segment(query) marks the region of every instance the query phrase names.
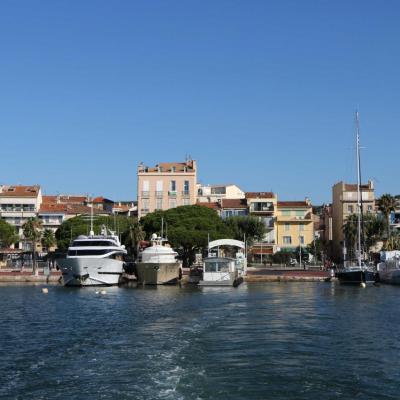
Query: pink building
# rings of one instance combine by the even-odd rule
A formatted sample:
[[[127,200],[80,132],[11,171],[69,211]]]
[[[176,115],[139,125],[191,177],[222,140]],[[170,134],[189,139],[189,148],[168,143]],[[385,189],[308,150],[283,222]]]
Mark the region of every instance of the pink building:
[[[196,192],[197,175],[196,162],[192,159],[185,162],[159,163],[154,167],[149,167],[139,164],[137,176],[138,188],[138,216],[139,218],[149,213],[159,210],[165,210],[179,206],[188,205],[192,205],[196,203],[197,191]]]

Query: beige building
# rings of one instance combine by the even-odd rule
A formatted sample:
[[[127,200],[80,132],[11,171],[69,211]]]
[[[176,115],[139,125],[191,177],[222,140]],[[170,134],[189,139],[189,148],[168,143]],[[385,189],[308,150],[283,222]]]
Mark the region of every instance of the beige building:
[[[305,247],[313,243],[314,237],[314,221],[311,202],[308,198],[304,201],[281,201],[277,203],[276,232],[278,248],[282,251],[293,251],[300,246]]]
[[[348,184],[341,181],[335,184],[332,188],[332,234],[333,256],[336,261],[340,261],[342,258],[342,248],[344,236],[343,233],[343,227],[349,215],[357,213],[358,209],[357,190],[357,184]],[[369,183],[361,185],[362,202],[364,214],[369,213],[375,213],[375,201],[374,186],[372,181],[367,181]]]
[[[197,173],[196,162],[192,159],[185,162],[160,163],[153,167],[149,167],[145,166],[141,163],[138,167],[137,177],[138,209],[138,216],[139,218],[157,210],[165,210],[179,206],[196,204],[197,194]]]

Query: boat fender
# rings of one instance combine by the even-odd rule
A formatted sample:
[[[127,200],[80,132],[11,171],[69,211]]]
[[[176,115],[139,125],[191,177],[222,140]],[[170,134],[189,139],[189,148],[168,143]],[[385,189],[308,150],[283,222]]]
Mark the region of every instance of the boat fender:
[[[365,288],[366,287],[366,283],[363,282],[359,285],[363,288]]]
[[[104,295],[107,294],[106,290],[101,290],[100,294]]]
[[[44,294],[48,294],[48,288],[42,288],[42,293]]]

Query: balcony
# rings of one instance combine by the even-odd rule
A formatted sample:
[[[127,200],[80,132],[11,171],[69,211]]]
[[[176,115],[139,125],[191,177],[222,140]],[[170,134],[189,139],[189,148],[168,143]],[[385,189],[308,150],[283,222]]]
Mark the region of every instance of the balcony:
[[[149,198],[150,196],[150,192],[148,191],[142,191],[141,194],[142,198]]]
[[[163,196],[163,191],[156,191],[155,194],[156,198],[162,198]]]
[[[188,191],[182,191],[181,193],[182,197],[187,198],[191,197],[190,196],[190,192]]]
[[[174,198],[176,198],[177,194],[177,192],[175,191],[168,191],[168,196]]]

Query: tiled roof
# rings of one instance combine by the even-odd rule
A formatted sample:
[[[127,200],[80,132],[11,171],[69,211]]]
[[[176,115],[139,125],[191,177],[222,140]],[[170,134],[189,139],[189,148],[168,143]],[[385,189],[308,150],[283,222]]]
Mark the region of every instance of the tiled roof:
[[[246,192],[245,194],[246,198],[275,198],[275,194],[271,192]]]
[[[66,213],[67,209],[67,205],[63,204],[51,203],[42,203],[40,208],[39,210],[39,214],[44,213]]]
[[[86,206],[82,205],[72,204],[71,205],[67,205],[67,214],[72,215],[82,215],[80,214],[90,215],[91,213],[91,207]],[[102,210],[96,209],[97,208],[93,207],[93,214],[104,214],[106,213]]]
[[[283,201],[277,203],[278,208],[284,208],[301,207],[310,207],[311,205],[305,201]]]
[[[3,197],[37,197],[39,193],[40,189],[39,185],[28,186],[16,185],[14,186],[0,186],[0,196]]]
[[[43,203],[49,203],[70,204],[81,204],[83,205],[86,201],[87,203],[87,196],[81,195],[47,195],[42,197]]]
[[[103,197],[101,196],[99,197],[97,197],[92,200],[93,203],[105,203],[103,202],[111,203],[115,203],[111,200]]]
[[[221,208],[219,203],[217,202],[197,202],[196,205],[209,208],[212,209],[219,210]]]
[[[226,208],[245,209],[247,208],[247,203],[246,199],[221,199],[221,208],[226,209]]]

